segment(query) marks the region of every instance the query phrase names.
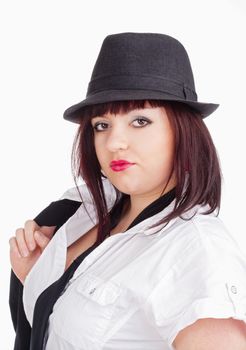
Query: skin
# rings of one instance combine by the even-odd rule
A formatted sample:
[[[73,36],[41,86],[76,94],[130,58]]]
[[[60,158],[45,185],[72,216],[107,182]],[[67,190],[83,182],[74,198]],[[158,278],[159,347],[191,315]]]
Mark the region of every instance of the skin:
[[[176,350],[242,350],[246,349],[246,325],[244,321],[238,320],[232,318],[224,319],[207,318],[203,319],[199,319],[194,323],[187,327],[181,330],[176,337],[174,341],[173,345]]]
[[[35,221],[31,220],[27,220],[24,225],[24,228],[18,228],[15,233],[15,236],[9,239],[10,251],[10,260],[12,268],[14,272],[17,277],[21,282],[23,284],[27,275],[33,266],[40,256],[52,237],[56,226],[38,226]]]
[[[170,190],[176,185],[174,174],[167,185],[169,174],[171,173],[174,153],[174,136],[164,107],[157,107],[153,108],[146,103],[145,108],[133,110],[128,113],[114,114],[107,114],[104,116],[97,116],[92,119],[91,123],[94,128],[94,138],[96,154],[102,170],[112,184],[122,192],[130,195],[130,203],[129,208],[123,219],[125,222],[129,222],[135,218],[142,210],[159,197]],[[109,165],[112,160],[117,160],[123,159],[136,164],[122,171],[118,172],[113,171]],[[164,192],[162,190],[167,186]]]

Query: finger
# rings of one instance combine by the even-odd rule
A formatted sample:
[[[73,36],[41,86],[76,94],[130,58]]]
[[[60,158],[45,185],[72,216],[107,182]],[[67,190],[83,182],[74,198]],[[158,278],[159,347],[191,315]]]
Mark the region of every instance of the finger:
[[[51,238],[53,236],[56,226],[41,226],[40,230],[38,231],[41,231],[46,237]]]
[[[43,251],[49,242],[51,240],[48,238],[43,234],[39,231],[35,231],[34,233],[34,237],[36,241],[36,242],[41,249],[41,251]]]
[[[16,240],[20,254],[22,255],[20,256],[27,257],[29,255],[29,251],[25,240],[24,233],[24,229],[22,228],[20,228],[16,230]]]
[[[10,249],[10,253],[19,258],[21,258],[21,254],[20,253],[16,242],[16,238],[15,237],[11,237],[9,240]]]
[[[34,220],[27,220],[24,225],[25,234],[25,238],[28,248],[32,251],[36,249],[36,242],[34,238],[34,231],[40,228]]]

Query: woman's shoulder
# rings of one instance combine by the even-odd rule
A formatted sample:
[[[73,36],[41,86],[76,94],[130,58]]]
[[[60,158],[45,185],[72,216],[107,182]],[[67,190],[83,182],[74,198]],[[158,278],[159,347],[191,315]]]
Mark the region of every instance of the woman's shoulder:
[[[246,258],[246,254],[241,249],[236,237],[229,230],[221,218],[217,214],[216,212],[205,214],[209,208],[201,206],[196,206],[175,220],[171,224],[169,228],[170,237],[173,236],[172,240],[174,241],[176,246],[179,247],[180,255],[180,260],[183,261],[182,257],[189,255],[189,260],[194,263],[198,260],[205,259],[212,260],[217,263],[219,263],[223,260],[227,260],[227,261],[236,257],[242,259],[245,264]]]
[[[224,222],[216,212],[208,213],[210,214],[205,214],[204,210],[198,210],[197,214],[192,218],[191,222],[197,235],[198,235],[203,244],[210,242],[218,242],[218,244],[225,245],[232,248],[239,249],[239,246],[235,236],[228,228]]]
[[[163,338],[167,339],[170,346],[180,330],[188,326],[201,318],[233,318],[246,321],[246,256],[241,250],[238,244],[221,219],[214,213],[204,214],[204,208],[200,208],[192,218],[188,212],[185,220],[178,217],[169,228],[168,235],[171,243],[167,252],[174,251],[176,259],[172,259],[172,263],[159,280],[145,305],[145,310],[150,319],[154,322]],[[167,255],[164,255],[165,260]]]
[[[197,205],[192,208],[186,212],[181,215],[177,220],[176,225],[185,228],[185,227],[196,236],[199,236],[200,238],[207,237],[216,237],[235,242],[235,240],[225,224],[216,211],[208,213],[209,207],[208,205],[204,206],[200,205]]]

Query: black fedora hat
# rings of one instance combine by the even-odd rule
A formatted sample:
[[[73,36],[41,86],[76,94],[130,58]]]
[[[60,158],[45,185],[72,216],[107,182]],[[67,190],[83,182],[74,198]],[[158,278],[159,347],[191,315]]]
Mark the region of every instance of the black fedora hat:
[[[188,55],[183,45],[176,39],[168,35],[157,33],[145,33],[125,32],[106,36],[103,42],[92,72],[85,99],[65,110],[63,118],[72,122],[79,123],[78,119],[84,107],[96,104],[113,101],[131,100],[154,99],[170,101],[177,101],[188,105],[201,114],[202,118],[206,117],[216,110],[219,104],[198,102],[192,70]]]

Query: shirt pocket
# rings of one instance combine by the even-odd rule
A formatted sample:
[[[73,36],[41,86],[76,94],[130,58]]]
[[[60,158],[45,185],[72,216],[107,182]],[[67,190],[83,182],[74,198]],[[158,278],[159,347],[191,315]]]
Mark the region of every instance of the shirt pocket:
[[[121,293],[121,287],[115,283],[111,281],[104,280],[97,276],[90,274],[86,274],[85,276],[81,276],[67,287],[65,291],[60,297],[54,306],[53,313],[50,318],[50,327],[53,327],[56,334],[72,344],[81,348],[85,348],[96,349],[96,344],[103,344],[107,337],[107,333],[111,327],[111,320],[117,305],[117,301]]]

